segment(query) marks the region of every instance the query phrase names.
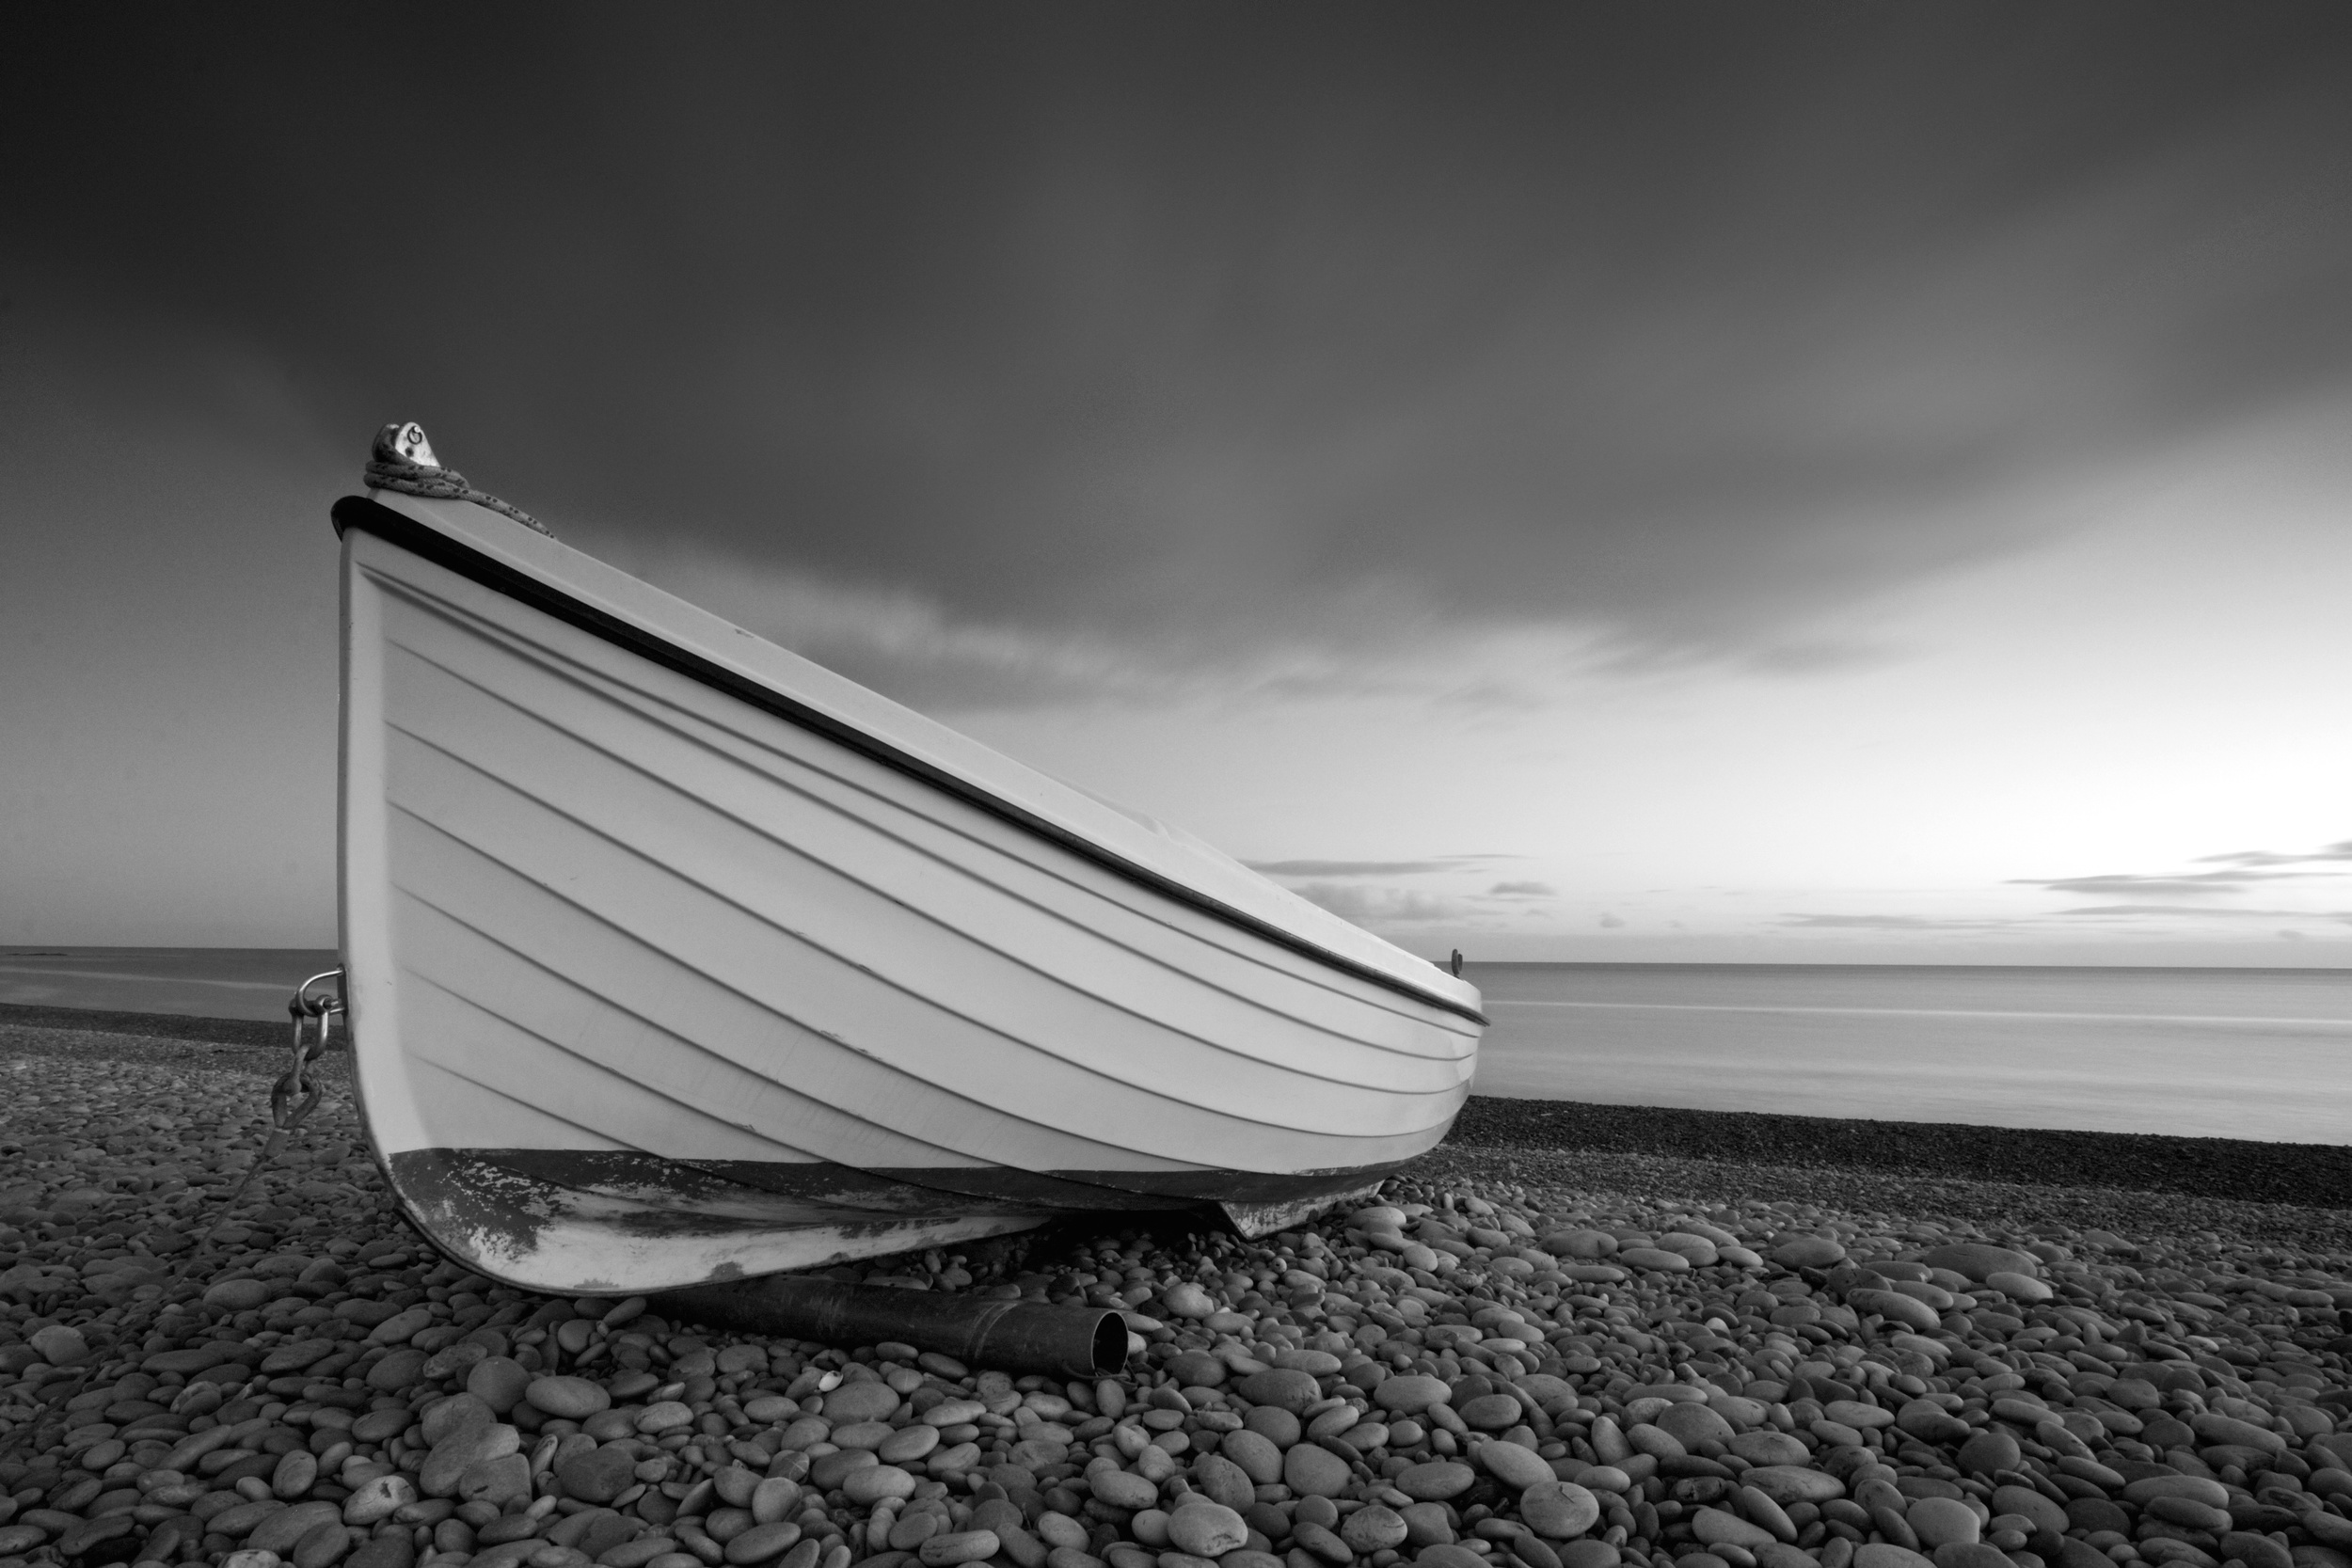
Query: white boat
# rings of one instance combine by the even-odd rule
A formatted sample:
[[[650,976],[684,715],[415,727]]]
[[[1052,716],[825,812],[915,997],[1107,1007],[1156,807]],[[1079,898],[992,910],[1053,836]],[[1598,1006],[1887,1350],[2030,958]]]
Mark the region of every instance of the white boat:
[[[1483,1019],[1475,988],[1275,885],[1195,839],[1041,774],[554,539],[437,466],[416,427],[387,427],[369,493],[334,506],[342,546],[341,954],[363,1117],[400,1203],[434,1242],[489,1277],[543,1291],[627,1294],[832,1263],[1014,1231],[1072,1212],[1212,1209],[1254,1236],[1368,1189],[1441,1138],[1469,1091]]]

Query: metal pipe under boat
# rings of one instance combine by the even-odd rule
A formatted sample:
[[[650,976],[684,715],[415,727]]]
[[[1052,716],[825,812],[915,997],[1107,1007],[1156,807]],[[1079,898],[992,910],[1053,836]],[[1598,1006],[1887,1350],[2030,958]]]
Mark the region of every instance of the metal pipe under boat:
[[[665,1292],[649,1299],[654,1309],[668,1319],[847,1347],[897,1341],[952,1357],[970,1368],[1092,1378],[1115,1374],[1126,1362],[1129,1332],[1120,1313],[1106,1308],[1076,1308],[845,1283],[828,1279],[772,1275]]]

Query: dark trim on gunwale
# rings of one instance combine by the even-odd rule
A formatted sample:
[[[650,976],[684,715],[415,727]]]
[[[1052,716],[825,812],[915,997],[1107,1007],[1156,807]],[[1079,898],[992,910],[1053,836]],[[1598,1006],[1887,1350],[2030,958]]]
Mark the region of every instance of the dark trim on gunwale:
[[[336,501],[330,516],[339,536],[355,527],[485,586],[915,779],[1141,886],[1343,973],[1484,1025],[1489,1022],[1476,1010],[1412,987],[1409,983],[1331,952],[1140,864],[798,701],[587,604],[371,499],[350,495]]]

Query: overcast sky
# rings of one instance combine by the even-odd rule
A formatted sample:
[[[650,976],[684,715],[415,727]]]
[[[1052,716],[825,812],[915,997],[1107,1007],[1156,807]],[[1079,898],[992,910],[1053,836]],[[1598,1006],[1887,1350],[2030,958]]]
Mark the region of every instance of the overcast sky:
[[[1176,821],[1415,950],[1486,958],[2352,963],[2352,22],[2337,5],[1970,5],[410,7],[21,9],[0,76],[0,942],[332,943],[335,552],[326,515],[386,420],[420,419],[447,460],[588,548],[1070,779]]]

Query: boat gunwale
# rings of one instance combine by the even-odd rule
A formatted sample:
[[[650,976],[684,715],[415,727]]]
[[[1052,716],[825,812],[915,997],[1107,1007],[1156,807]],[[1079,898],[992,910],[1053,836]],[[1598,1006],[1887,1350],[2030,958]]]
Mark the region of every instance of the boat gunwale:
[[[346,496],[335,501],[330,517],[339,537],[355,528],[697,682],[834,742],[1037,836],[1117,876],[1336,971],[1483,1026],[1490,1022],[1477,1009],[1413,986],[1409,981],[1348,958],[1140,863],[787,694],[577,597],[553,584],[495,558],[406,514],[362,496]]]

